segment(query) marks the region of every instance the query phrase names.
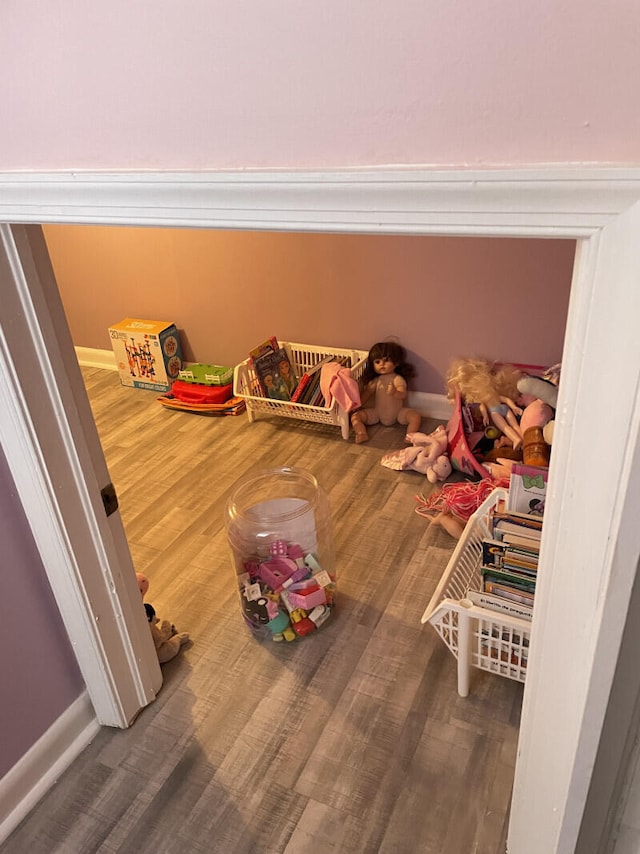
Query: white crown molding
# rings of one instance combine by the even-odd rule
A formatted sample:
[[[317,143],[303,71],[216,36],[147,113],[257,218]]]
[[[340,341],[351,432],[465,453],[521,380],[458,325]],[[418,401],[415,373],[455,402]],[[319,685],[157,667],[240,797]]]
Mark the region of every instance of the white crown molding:
[[[83,223],[234,228],[390,233],[476,234],[573,237],[589,236],[597,228],[603,227],[640,197],[640,168],[549,167],[448,171],[395,167],[362,170],[348,169],[325,172],[268,171],[216,172],[110,172],[0,173],[0,221],[19,223]]]
[[[0,780],[0,846],[10,834],[93,739],[100,729],[86,690],[71,704],[16,764]]]

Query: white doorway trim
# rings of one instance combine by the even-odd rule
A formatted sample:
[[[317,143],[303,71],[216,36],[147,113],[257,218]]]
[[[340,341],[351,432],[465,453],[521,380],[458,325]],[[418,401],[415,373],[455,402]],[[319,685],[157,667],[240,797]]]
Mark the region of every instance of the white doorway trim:
[[[162,681],[157,658],[143,612],[119,512],[106,516],[100,490],[110,482],[40,226],[0,225],[0,285],[3,299],[0,325],[0,440],[99,723],[126,728],[144,706],[154,699]]]
[[[568,319],[544,547],[522,721],[509,838],[511,854],[567,853],[574,851],[602,730],[640,548],[639,500],[632,484],[640,482],[640,460],[637,453],[639,421],[640,342],[633,325],[640,312],[640,169],[549,169],[441,172],[409,169],[347,170],[334,172],[69,174],[0,174],[0,221],[19,223],[81,223],[380,233],[556,237],[579,239]],[[14,473],[24,464],[17,448],[9,447],[7,457]],[[0,387],[10,404],[20,391],[0,376]],[[107,576],[91,566],[86,571],[93,583],[108,584]],[[67,570],[55,561],[47,570],[55,576]],[[73,607],[83,614],[87,601],[79,595]],[[81,574],[68,580],[72,589],[87,580]],[[0,429],[12,427],[3,406]],[[87,671],[88,684],[101,676]],[[36,500],[27,493],[21,497],[25,503]],[[61,519],[60,539],[67,535]]]

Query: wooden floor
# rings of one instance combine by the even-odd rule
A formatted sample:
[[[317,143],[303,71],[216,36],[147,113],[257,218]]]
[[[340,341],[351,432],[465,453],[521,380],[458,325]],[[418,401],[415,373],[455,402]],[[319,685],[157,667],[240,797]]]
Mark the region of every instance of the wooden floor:
[[[194,643],[163,668],[165,682],[158,697],[126,732],[105,728],[1,848],[2,854],[107,854],[331,854],[504,854],[508,808],[516,753],[522,685],[475,670],[468,699],[457,697],[455,660],[431,627],[419,620],[451,552],[453,541],[414,512],[415,496],[427,485],[423,475],[386,469],[379,462],[385,450],[404,447],[402,428],[372,428],[372,441],[364,446],[342,440],[338,428],[314,426],[282,418],[211,417],[168,411],[155,402],[155,393],[121,388],[115,372],[82,369],[121,510],[136,569],[146,572],[152,582],[147,598],[161,615],[192,634]],[[251,469],[293,464],[312,471],[330,496],[338,561],[337,613],[317,634],[293,644],[258,643],[243,627],[224,525],[224,499],[236,479]]]

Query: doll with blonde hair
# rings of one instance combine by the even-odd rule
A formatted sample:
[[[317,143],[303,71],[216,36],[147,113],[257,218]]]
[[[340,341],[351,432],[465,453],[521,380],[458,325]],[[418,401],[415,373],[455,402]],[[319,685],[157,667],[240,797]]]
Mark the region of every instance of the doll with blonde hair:
[[[491,423],[509,439],[515,449],[520,447],[523,438],[518,419],[523,410],[513,401],[519,396],[517,381],[523,374],[511,365],[493,363],[481,358],[458,358],[451,362],[446,379],[448,399],[453,400],[458,392],[465,403],[478,404],[485,428]]]

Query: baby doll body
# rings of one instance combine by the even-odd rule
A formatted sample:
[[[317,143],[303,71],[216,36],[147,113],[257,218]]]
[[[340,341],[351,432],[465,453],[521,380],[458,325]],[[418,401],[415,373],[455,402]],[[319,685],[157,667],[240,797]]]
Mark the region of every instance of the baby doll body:
[[[408,427],[407,434],[420,431],[421,417],[418,412],[403,405],[408,395],[407,379],[413,376],[413,366],[406,364],[404,347],[392,342],[385,342],[374,345],[370,351],[363,377],[365,387],[362,396],[363,408],[356,411],[351,418],[356,443],[366,442],[369,438],[366,426],[381,423],[385,426],[392,426],[395,422]],[[373,406],[367,406],[368,402],[373,399]]]

